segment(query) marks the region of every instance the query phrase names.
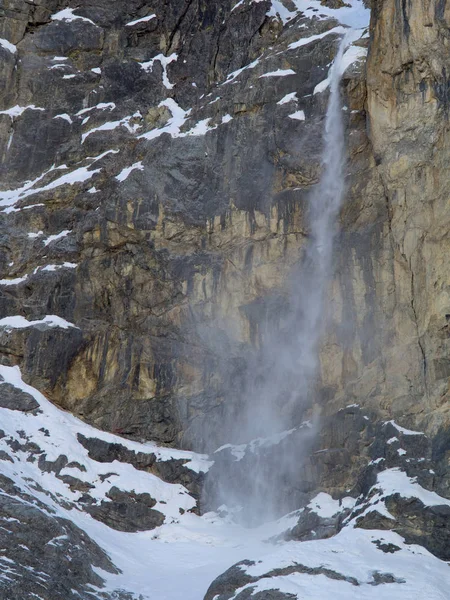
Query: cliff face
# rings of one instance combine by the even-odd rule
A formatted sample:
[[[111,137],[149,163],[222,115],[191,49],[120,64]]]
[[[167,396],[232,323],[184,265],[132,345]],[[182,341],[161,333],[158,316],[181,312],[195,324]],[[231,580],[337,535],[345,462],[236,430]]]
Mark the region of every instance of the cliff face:
[[[448,248],[448,184],[444,175],[448,153],[448,80],[449,8],[445,2],[417,2],[400,10],[396,2],[383,2],[376,6],[373,21],[373,38],[367,68],[367,101],[370,133],[374,154],[385,192],[388,211],[389,240],[392,248],[393,296],[395,304],[392,327],[396,348],[387,356],[398,376],[403,377],[403,388],[410,399],[404,411],[417,414],[414,420],[426,423],[433,433],[441,427],[448,427],[448,279],[445,265]],[[382,52],[385,47],[391,47],[393,52]]]
[[[308,194],[319,179],[322,135],[328,93],[325,79],[350,9],[341,1],[299,2],[243,1],[200,2],[86,1],[81,4],[51,0],[28,3],[5,0],[0,6],[0,151],[1,157],[0,350],[3,367],[19,366],[24,380],[56,404],[101,429],[131,437],[208,452],[231,440],[222,425],[238,405],[242,381],[266,335],[266,325],[276,324],[286,309],[290,274],[309,235],[305,216]],[[373,490],[377,480],[397,531],[409,542],[420,543],[447,561],[450,430],[449,375],[450,285],[446,260],[449,249],[449,54],[450,8],[445,0],[372,0],[371,30],[352,47],[355,59],[342,77],[348,153],[346,202],[341,212],[326,313],[317,386],[298,421],[320,415],[318,431],[289,484],[279,494],[293,499],[290,508],[307,507],[314,493],[325,490],[341,500],[348,492],[361,503],[324,519],[307,508],[286,537],[301,541],[334,535],[350,517],[359,529],[391,529],[390,517],[371,509],[380,500]],[[113,526],[153,529],[162,519],[144,493],[125,498],[112,486],[99,502],[87,488],[74,505]],[[202,480],[177,464],[164,466],[111,442],[78,440],[95,462],[124,462],[190,489],[197,512]],[[401,471],[442,496],[442,505],[405,501],[395,486],[381,485],[382,470]],[[222,451],[211,470],[224,467],[244,481],[254,457],[238,461]],[[249,583],[233,571],[211,588],[210,598]],[[3,385],[3,408],[36,410]],[[92,563],[114,569],[96,546],[91,546]],[[296,447],[287,439],[282,442],[285,454]],[[267,468],[277,468],[267,450]],[[98,581],[89,569],[85,581]]]
[[[17,331],[3,330],[2,346],[8,364],[21,363],[26,378],[61,406],[106,429],[167,442],[199,443],[202,416],[207,412],[211,432],[222,417],[223,407],[234,398],[229,382],[238,379],[239,364],[257,340],[270,295],[279,296],[307,232],[302,214],[307,191],[318,180],[322,122],[327,94],[313,94],[325,77],[338,37],[324,34],[338,22],[284,9],[283,20],[270,15],[270,2],[257,2],[231,8],[231,4],[159,6],[85,3],[80,13],[56,4],[5,8],[4,34],[18,49],[2,48],[6,80],[2,119],[4,181],[10,192],[3,192],[5,245],[3,256],[2,313],[36,320],[53,313],[77,325],[65,330],[43,326]],[[365,128],[363,84],[356,77],[351,108],[352,151],[359,155]],[[365,155],[351,167],[355,181],[369,159]]]
[[[4,219],[3,276],[2,293],[2,316],[21,314],[32,321],[54,313],[76,324],[79,329],[34,328],[17,332],[3,331],[2,349],[9,364],[22,363],[27,378],[59,404],[106,429],[168,442],[195,443],[202,425],[189,433],[206,411],[210,421],[220,421],[231,381],[239,378],[235,366],[257,340],[269,297],[279,294],[306,234],[302,209],[308,189],[318,180],[324,94],[311,95],[322,80],[335,44],[333,34],[295,48],[297,38],[322,34],[336,23],[298,15],[283,28],[281,20],[267,16],[269,3],[261,2],[231,9],[231,5],[170,7],[85,3],[77,18],[70,9],[51,19],[63,5],[4,6],[3,34],[18,50],[2,46],[4,90],[1,120],[4,187],[17,191],[3,192]],[[446,425],[447,334],[445,267],[446,197],[445,161],[447,105],[445,9],[440,4],[400,8],[394,3],[377,3],[373,11],[371,49],[367,66],[367,100],[365,80],[354,69],[346,76],[349,155],[349,196],[343,210],[330,315],[335,327],[323,347],[320,393],[326,412],[352,401],[362,402],[386,416],[407,416],[412,425],[437,429]],[[295,71],[287,76],[260,77],[277,69]],[[24,181],[38,180],[32,188],[19,191]],[[288,118],[300,109],[306,121]],[[293,92],[297,99],[276,104]]]

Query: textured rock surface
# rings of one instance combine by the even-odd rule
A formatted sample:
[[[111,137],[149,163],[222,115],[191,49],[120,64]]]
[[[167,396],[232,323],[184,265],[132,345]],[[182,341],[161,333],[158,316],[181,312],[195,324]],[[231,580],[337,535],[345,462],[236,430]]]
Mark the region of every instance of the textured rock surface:
[[[290,268],[298,259],[307,236],[304,201],[320,175],[321,136],[328,93],[313,93],[325,78],[337,46],[336,20],[318,18],[321,10],[291,13],[289,21],[277,17],[269,0],[236,2],[87,1],[82,3],[40,0],[34,3],[5,1],[0,6],[0,56],[0,239],[0,319],[19,315],[33,322],[53,314],[70,322],[66,327],[45,323],[16,327],[0,322],[1,364],[20,365],[24,378],[54,402],[102,429],[133,438],[210,451],[229,441],[223,423],[235,409],[249,356],[256,356],[267,322],[276,322],[285,309]],[[347,199],[342,211],[327,313],[327,334],[320,351],[321,368],[314,397],[293,426],[308,418],[318,423],[313,439],[298,430],[281,442],[285,453],[295,453],[300,436],[303,453],[293,465],[293,479],[279,490],[279,511],[302,509],[298,522],[285,536],[291,540],[312,540],[336,534],[351,517],[359,529],[391,529],[448,561],[450,477],[449,348],[450,299],[447,262],[450,221],[448,168],[449,54],[450,7],[443,0],[373,0],[370,36],[357,43],[368,48],[367,64],[354,63],[343,77],[348,154]],[[106,499],[93,502],[91,484],[61,472],[69,461],[63,453],[49,461],[36,444],[18,432],[0,456],[8,464],[21,451],[45,473],[53,473],[79,497],[76,504],[111,527],[126,531],[154,528],[163,521],[150,495],[110,487]],[[186,468],[182,459],[158,462],[153,454],[130,450],[122,444],[82,436],[78,439],[94,461],[125,464],[187,488],[199,506],[204,476]],[[380,474],[393,470],[441,496],[442,504],[430,505],[380,488]],[[83,598],[84,585],[102,583],[90,565],[114,568],[98,548],[90,546],[88,556],[79,557],[81,575],[74,584],[70,575],[48,599],[63,597],[72,586]],[[256,456],[249,450],[240,462],[227,449],[215,455],[215,469],[245,485]],[[0,407],[28,413],[38,409],[34,397],[0,381]],[[344,507],[345,497],[360,498],[355,506],[323,518],[309,506],[318,492],[327,492]],[[233,581],[242,572],[235,566],[213,584],[208,597],[226,598],[252,579]],[[2,511],[30,511],[26,518],[40,531],[38,508],[23,505],[20,491],[12,490],[17,500],[6,500]],[[248,587],[235,598],[262,600],[289,598],[275,590],[253,593]],[[37,583],[24,572],[17,598],[25,598]],[[72,528],[63,553],[77,552],[80,533]],[[213,507],[218,478],[210,478],[203,502]],[[277,469],[270,448],[263,448],[264,469]],[[68,526],[56,518],[46,517],[56,537]],[[38,558],[43,544],[38,532],[29,549]],[[61,566],[52,554],[46,572],[51,578]],[[386,572],[374,575],[373,585],[392,582]],[[344,3],[332,0],[321,4],[335,9]],[[396,423],[421,433],[404,433]],[[383,503],[384,515],[373,508]],[[395,546],[379,542],[388,552]]]
[[[206,412],[212,439],[202,443],[217,447],[218,427],[235,394],[228,381],[239,381],[239,365],[259,336],[258,325],[272,295],[283,301],[283,284],[306,236],[301,213],[306,191],[318,180],[322,121],[327,94],[311,94],[324,78],[337,44],[337,35],[321,36],[337,22],[298,15],[289,27],[283,29],[279,19],[266,16],[270,2],[244,4],[230,13],[231,4],[223,3],[199,10],[191,2],[177,15],[177,7],[85,3],[73,20],[51,20],[50,13],[63,6],[45,5],[5,21],[18,48],[16,55],[2,50],[18,69],[12,70],[3,101],[4,108],[34,106],[17,115],[2,114],[5,184],[12,189],[49,171],[34,188],[51,188],[24,198],[5,211],[4,279],[26,277],[22,283],[2,286],[2,314],[22,314],[32,321],[53,312],[80,328],[5,330],[1,345],[10,364],[20,362],[29,382],[36,385],[58,404],[111,431],[173,443],[197,444]],[[364,93],[357,69],[346,83],[351,91],[351,154],[360,154],[365,142],[363,105]],[[180,131],[187,136],[161,135],[175,105],[192,112]],[[352,179],[369,168],[367,156],[352,167]],[[319,40],[295,47],[297,40],[320,34]],[[153,56],[174,56],[165,67],[163,58],[143,68]],[[158,16],[132,26],[126,24],[153,12]],[[67,172],[80,183],[60,185]],[[301,108],[307,121],[288,118]],[[291,75],[261,77],[280,69]],[[295,92],[297,100],[276,103]],[[125,179],[125,168],[138,165]],[[138,137],[152,130],[150,141]],[[59,265],[54,271],[45,268],[49,263]]]
[[[2,548],[2,577],[0,597],[14,600],[31,599],[37,595],[46,600],[52,600],[58,598],[92,598],[90,587],[101,588],[104,580],[93,570],[93,566],[108,572],[117,572],[110,560],[103,550],[69,520],[47,514],[44,505],[39,506],[33,497],[16,488],[11,480],[1,475],[0,480],[1,491],[0,498],[0,507],[1,521],[0,536]],[[119,593],[117,598],[127,598]],[[104,598],[112,598],[105,594]]]

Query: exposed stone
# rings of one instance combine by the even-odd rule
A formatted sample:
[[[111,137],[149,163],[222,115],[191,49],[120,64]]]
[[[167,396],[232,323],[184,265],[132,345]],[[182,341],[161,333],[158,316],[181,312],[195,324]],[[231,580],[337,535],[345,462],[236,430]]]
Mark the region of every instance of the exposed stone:
[[[0,171],[3,189],[18,189],[31,180],[41,192],[23,196],[2,215],[0,273],[0,307],[1,316],[22,315],[32,321],[54,313],[77,326],[65,328],[42,325],[20,329],[0,328],[1,363],[20,367],[26,381],[45,393],[53,402],[97,426],[128,437],[211,450],[230,441],[224,423],[238,413],[246,372],[256,363],[267,325],[277,324],[289,306],[285,287],[306,239],[305,201],[320,175],[321,140],[327,93],[315,94],[336,51],[338,35],[325,35],[293,50],[289,44],[334,29],[336,21],[299,14],[288,23],[267,15],[271,2],[157,2],[90,0],[82,3],[42,0],[35,2],[9,2],[1,9],[0,36],[18,47],[15,53],[0,45],[0,111],[23,106],[22,114],[0,114]],[[263,469],[274,473],[279,511],[303,508],[319,490],[338,498],[363,496],[353,514],[360,527],[393,528],[392,520],[373,510],[359,519],[381,469],[400,468],[426,488],[450,499],[449,326],[448,268],[450,213],[448,209],[449,6],[441,0],[364,0],[373,7],[367,64],[356,62],[343,76],[348,154],[346,203],[342,210],[320,356],[320,374],[309,405],[300,407],[292,425],[317,416],[317,436],[293,435],[281,442],[282,453],[293,457],[289,481],[277,482],[277,453],[267,449],[236,462],[229,449],[216,454],[211,481],[219,473],[245,492],[253,485],[245,476],[262,456]],[[109,500],[98,504],[89,495],[90,485],[60,472],[69,459],[48,460],[37,444],[19,434],[6,443],[82,494],[80,504],[96,518],[122,531],[156,528],[164,519],[150,496],[110,489]],[[400,534],[448,561],[448,511],[446,506],[424,507],[418,500],[392,495],[385,499]],[[198,501],[204,479],[177,460],[166,461],[91,438],[79,438],[94,460],[124,462],[186,486]],[[324,520],[306,508],[290,535],[301,540],[330,535],[341,528],[343,515]],[[37,592],[50,600],[69,597],[71,583],[83,598],[68,566],[52,555],[48,568],[66,588]],[[0,383],[0,407],[27,412],[38,408],[33,397],[5,383]],[[236,566],[212,590],[223,600],[250,581]],[[111,565],[93,546],[86,563],[80,555],[80,583],[101,583],[90,564]],[[155,131],[172,123],[171,101],[188,117],[175,136]],[[280,600],[287,596],[273,590],[253,594],[251,586],[236,597]],[[26,598],[35,583],[24,571],[24,588],[7,589],[8,598]],[[89,178],[53,187],[59,178],[80,169]],[[50,17],[69,5],[81,19],[56,21]],[[30,507],[30,531],[41,532],[37,508]],[[389,573],[373,573],[373,584],[395,583]],[[215,505],[215,484],[207,482],[205,505]],[[49,515],[45,524],[58,533],[67,527]],[[39,561],[43,544],[33,536],[33,560]],[[260,77],[279,68],[295,72],[285,77]],[[389,420],[426,435],[401,433]],[[12,482],[3,482],[5,491],[22,498]],[[298,107],[305,112],[305,122],[289,118]],[[342,7],[341,0],[323,0],[324,7]],[[154,20],[126,25],[155,11]],[[206,135],[195,135],[197,123],[210,128]],[[298,100],[279,104],[280,100],[295,91]],[[71,232],[57,241],[48,238],[64,231]],[[147,141],[138,136],[153,131],[156,137]],[[392,545],[380,544],[381,551],[394,552]],[[75,549],[81,534],[71,532]],[[26,510],[17,499],[16,513]],[[9,450],[0,459],[10,462]]]
[[[151,508],[157,503],[148,493],[138,494],[131,492],[124,492],[113,486],[107,494],[110,501],[103,500],[100,504],[89,503],[88,497],[86,500],[87,504],[84,507],[94,518],[117,530],[122,531],[134,532],[153,529],[161,525],[164,521],[164,515],[158,511]]]
[[[250,561],[242,561],[229,569],[215,580],[209,588],[203,600],[211,600],[215,598],[218,600],[229,600],[233,598],[244,600],[250,599],[255,600],[282,600],[296,597],[289,594],[284,594],[275,589],[261,592],[253,593],[255,589],[250,584],[255,583],[262,579],[267,579],[272,577],[285,576],[295,573],[304,573],[310,575],[323,575],[331,579],[342,581],[346,581],[352,585],[358,586],[359,582],[353,577],[347,577],[330,569],[323,567],[316,567],[312,568],[301,564],[297,564],[284,568],[280,568],[270,571],[259,577],[254,577],[246,574],[243,567],[255,564]],[[374,585],[388,581],[389,576],[385,574],[374,574]],[[248,587],[237,594],[238,589],[248,585]],[[386,580],[384,582],[383,575]]]
[[[95,571],[94,566],[112,574],[117,571],[103,550],[80,529],[70,521],[48,513],[43,506],[39,508],[34,500],[15,487],[12,481],[2,476],[0,480],[1,489],[6,493],[0,494],[0,504],[2,519],[2,525],[0,529],[2,572],[0,580],[0,596],[13,600],[30,600],[38,594],[44,600],[66,600],[78,597],[87,600],[92,596],[86,587],[88,584],[101,591],[103,580]],[[106,600],[117,596],[105,594]]]
[[[111,443],[95,438],[87,438],[79,433],[78,438],[79,442],[88,450],[89,457],[97,461],[111,463],[115,460],[133,465],[136,469],[152,472],[163,480],[169,483],[178,483],[186,487],[194,498],[199,501],[203,484],[204,474],[195,472],[184,465],[188,460],[177,459],[173,459],[161,461],[157,461],[156,456],[152,453],[135,452],[118,443]]]
[[[0,407],[13,410],[17,410],[25,412],[37,409],[40,406],[33,396],[19,389],[8,383],[0,383]]]

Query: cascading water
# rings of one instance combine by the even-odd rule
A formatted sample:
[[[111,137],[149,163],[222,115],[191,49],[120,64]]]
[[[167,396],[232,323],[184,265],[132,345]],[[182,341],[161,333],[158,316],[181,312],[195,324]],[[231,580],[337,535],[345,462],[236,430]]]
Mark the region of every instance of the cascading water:
[[[347,34],[342,40],[328,77],[330,90],[323,140],[322,173],[320,181],[310,195],[308,210],[309,237],[297,266],[292,271],[284,307],[275,309],[281,316],[274,327],[272,318],[260,324],[262,342],[255,356],[248,359],[248,367],[240,391],[236,411],[228,425],[231,438],[243,445],[231,449],[240,460],[230,464],[230,460],[221,462],[218,454],[217,468],[212,471],[214,493],[218,504],[224,503],[229,507],[240,507],[240,520],[247,524],[254,525],[296,508],[298,499],[290,491],[298,473],[299,460],[305,449],[304,431],[296,437],[304,408],[307,404],[318,369],[320,340],[323,332],[323,318],[326,290],[330,280],[337,216],[343,200],[345,185],[345,145],[340,83],[344,69],[343,58],[348,39]]]

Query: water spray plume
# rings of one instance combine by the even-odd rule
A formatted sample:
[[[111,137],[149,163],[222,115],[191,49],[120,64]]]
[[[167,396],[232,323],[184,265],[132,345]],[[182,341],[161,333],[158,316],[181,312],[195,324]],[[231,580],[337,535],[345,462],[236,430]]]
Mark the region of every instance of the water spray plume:
[[[332,275],[332,259],[337,220],[345,189],[345,147],[343,114],[340,87],[343,59],[348,40],[347,34],[342,40],[328,77],[330,90],[323,137],[322,172],[321,179],[309,195],[308,212],[309,237],[301,252],[301,257],[291,271],[285,306],[276,308],[278,319],[266,319],[260,325],[261,344],[254,356],[250,357],[233,422],[229,424],[230,438],[240,445],[224,449],[238,454],[240,464],[225,462],[212,472],[219,504],[225,503],[230,507],[240,506],[240,520],[252,526],[296,508],[297,498],[288,491],[298,477],[299,467],[306,443],[313,435],[311,423],[301,425],[301,416],[310,401],[319,366],[319,344],[323,334],[326,292]]]

